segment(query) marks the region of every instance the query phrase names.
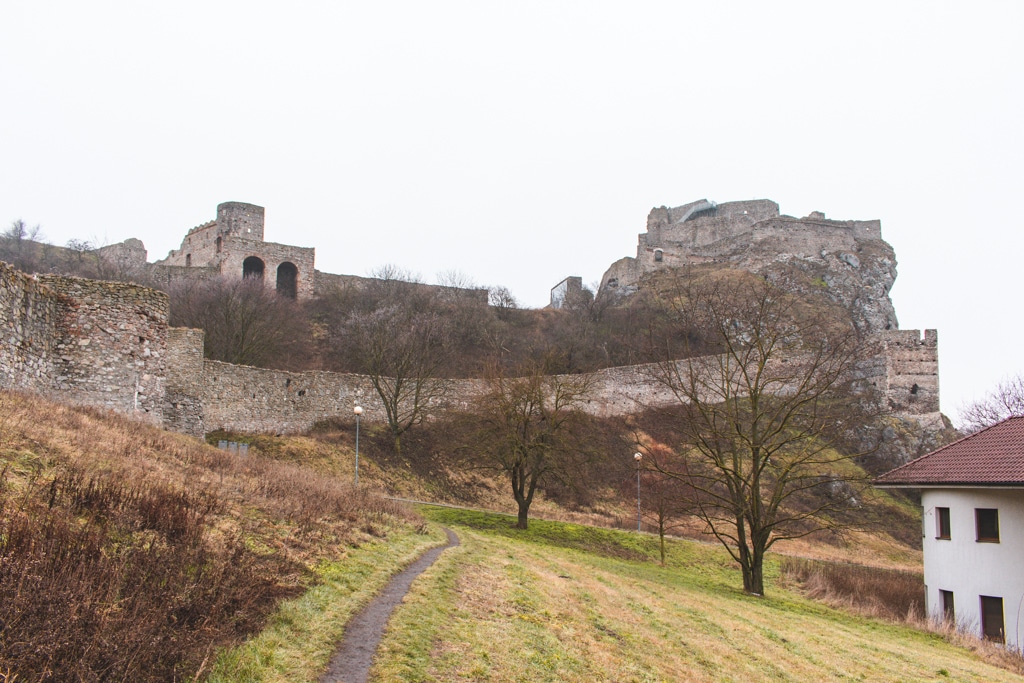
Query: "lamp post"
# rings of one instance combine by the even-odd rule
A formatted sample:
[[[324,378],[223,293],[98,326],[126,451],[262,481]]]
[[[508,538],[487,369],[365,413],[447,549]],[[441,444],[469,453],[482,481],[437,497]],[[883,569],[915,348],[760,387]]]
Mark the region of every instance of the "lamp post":
[[[639,533],[641,530],[641,512],[640,489],[640,469],[643,456],[641,452],[636,452],[633,457],[637,464],[637,529]]]
[[[359,438],[360,418],[363,412],[363,408],[357,404],[354,408],[354,412],[356,420],[355,452],[355,485],[358,486],[359,482]]]

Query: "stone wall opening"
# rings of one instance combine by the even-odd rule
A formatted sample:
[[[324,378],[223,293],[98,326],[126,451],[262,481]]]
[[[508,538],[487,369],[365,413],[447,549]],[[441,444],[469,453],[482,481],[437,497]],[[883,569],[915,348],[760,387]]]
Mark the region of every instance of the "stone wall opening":
[[[297,290],[298,270],[295,264],[286,261],[280,264],[277,270],[276,289],[280,295],[293,299],[297,299]]]
[[[250,256],[243,260],[243,278],[246,279],[252,278],[257,279],[263,279],[265,270],[265,265],[262,259],[254,256]]]

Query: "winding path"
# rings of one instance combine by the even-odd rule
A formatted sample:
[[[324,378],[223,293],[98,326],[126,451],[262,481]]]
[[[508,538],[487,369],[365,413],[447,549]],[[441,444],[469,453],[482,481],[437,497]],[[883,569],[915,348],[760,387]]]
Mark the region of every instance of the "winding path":
[[[448,545],[430,549],[402,571],[393,577],[380,593],[361,610],[350,618],[338,650],[332,659],[325,674],[320,678],[320,683],[366,683],[375,654],[391,614],[409,590],[413,581],[435,561],[445,549],[459,545],[459,539],[454,532],[446,528]]]

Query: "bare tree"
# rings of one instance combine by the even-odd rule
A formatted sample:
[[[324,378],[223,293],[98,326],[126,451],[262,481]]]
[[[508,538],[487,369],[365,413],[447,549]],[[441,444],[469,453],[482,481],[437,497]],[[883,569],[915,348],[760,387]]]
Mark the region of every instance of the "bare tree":
[[[207,358],[237,364],[294,369],[302,368],[309,334],[297,303],[266,288],[261,280],[217,277],[207,280],[191,280],[174,283],[169,292],[171,300],[170,325],[204,329],[204,354]]]
[[[586,453],[582,440],[586,417],[580,410],[591,389],[592,380],[590,375],[550,375],[545,363],[535,363],[519,376],[511,376],[497,369],[489,373],[486,392],[477,402],[477,410],[482,420],[482,427],[478,435],[477,453],[483,466],[506,473],[518,508],[517,529],[527,529],[529,510],[538,487],[547,477],[568,478],[574,459]]]
[[[351,314],[342,335],[349,354],[358,359],[360,370],[367,374],[383,405],[396,450],[400,453],[402,435],[422,420],[431,402],[444,399],[449,383],[440,376],[450,350],[448,322],[435,310],[421,310],[411,305],[394,303],[374,311]]]
[[[664,464],[662,472],[683,482],[690,491],[689,507],[741,567],[745,592],[764,595],[763,564],[766,551],[779,541],[800,537],[820,530],[837,529],[850,522],[861,478],[851,478],[853,455],[840,452],[835,446],[860,419],[867,420],[875,399],[855,381],[854,372],[859,347],[852,327],[826,324],[821,318],[807,317],[800,301],[770,282],[753,276],[702,282],[687,281],[669,296],[670,309],[682,333],[663,347],[670,355],[656,365],[656,378],[673,392],[685,412],[680,429],[685,439],[678,464]],[[714,355],[690,356],[687,347],[696,342],[692,330],[701,330],[707,344],[720,351]]]
[[[45,244],[40,225],[30,226],[23,220],[19,219],[12,222],[10,226],[0,234],[0,260],[7,261],[24,272],[35,272],[43,269],[40,256],[43,245]]]
[[[962,406],[959,411],[961,431],[972,433],[1011,417],[1024,416],[1024,375],[1018,375],[1001,380],[984,398]]]
[[[638,497],[638,504],[642,519],[656,527],[659,538],[660,554],[660,563],[664,566],[666,559],[666,534],[672,530],[684,526],[689,516],[689,501],[692,497],[690,490],[680,478],[665,473],[676,471],[681,463],[679,456],[670,449],[659,444],[642,448],[642,460],[637,463],[638,485],[635,492]],[[628,499],[634,492],[634,485],[632,481],[623,489]]]

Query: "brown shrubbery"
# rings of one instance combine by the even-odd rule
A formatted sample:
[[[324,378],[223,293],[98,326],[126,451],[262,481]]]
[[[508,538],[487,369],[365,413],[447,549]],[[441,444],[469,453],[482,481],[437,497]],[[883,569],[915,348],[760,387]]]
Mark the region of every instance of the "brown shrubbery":
[[[798,582],[808,596],[838,606],[849,608],[863,615],[885,618],[900,621],[904,620],[917,621],[924,616],[924,592],[921,574],[912,572],[791,557],[784,557],[781,564],[783,575]]]
[[[252,555],[236,542],[216,548],[204,540],[204,525],[219,503],[210,495],[185,493],[164,485],[129,483],[87,476],[72,470],[59,473],[47,484],[39,481],[29,490],[1,499],[0,541],[0,661],[24,680],[108,680],[159,681],[176,680],[197,669],[212,647],[253,630],[277,599],[290,591],[276,584],[274,563]]]
[[[155,681],[194,680],[213,651],[259,630],[281,599],[300,593],[311,578],[306,568],[321,557],[339,557],[348,544],[388,532],[398,520],[417,522],[404,508],[331,477],[260,457],[234,455],[99,410],[61,406],[21,394],[0,392],[0,681]]]

